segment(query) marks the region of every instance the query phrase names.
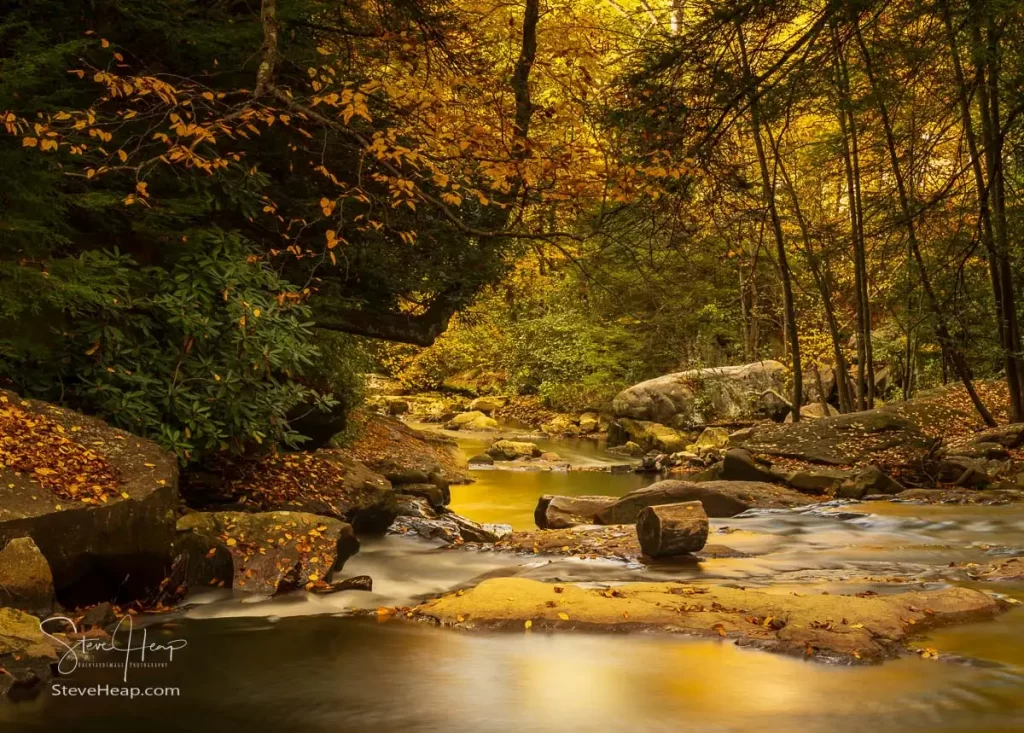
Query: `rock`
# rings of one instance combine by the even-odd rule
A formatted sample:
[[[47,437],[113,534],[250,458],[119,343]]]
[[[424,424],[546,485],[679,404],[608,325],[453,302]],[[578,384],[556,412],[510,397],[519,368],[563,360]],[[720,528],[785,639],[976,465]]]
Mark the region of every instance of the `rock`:
[[[57,598],[71,606],[109,599],[134,599],[151,593],[165,576],[170,560],[178,498],[177,459],[152,442],[107,425],[103,421],[35,400],[23,400],[13,393],[0,390],[0,419],[19,421],[28,418],[35,422],[36,440],[43,434],[50,445],[58,445],[69,466],[78,461],[102,462],[118,483],[105,495],[107,501],[89,505],[67,494],[75,486],[56,484],[56,490],[40,484],[30,473],[0,466],[0,547],[22,536],[31,538],[50,566]],[[0,435],[3,447],[14,446],[15,435]]]
[[[13,608],[0,608],[0,699],[6,696],[15,697],[27,693],[52,677],[51,666],[59,660],[53,644],[43,632],[40,626],[40,619]]]
[[[545,433],[551,435],[567,435],[572,436],[580,434],[580,428],[567,416],[559,415],[541,425],[541,430]]]
[[[809,468],[785,473],[783,477],[787,485],[796,490],[804,493],[820,495],[825,494],[835,489],[844,481],[852,477],[852,473],[846,470],[823,468]]]
[[[446,429],[455,430],[487,432],[498,430],[498,425],[496,421],[479,411],[469,411],[457,415],[445,425]]]
[[[725,453],[719,475],[721,479],[730,481],[777,482],[781,480],[779,476],[757,464],[749,452],[740,448],[732,448]]]
[[[626,524],[635,522],[640,511],[643,507],[700,500],[708,517],[730,517],[752,508],[790,508],[811,503],[811,498],[787,488],[764,483],[733,481],[711,481],[698,483],[676,480],[665,480],[628,493],[601,511],[597,516],[598,524]]]
[[[642,457],[645,453],[644,449],[638,444],[628,440],[625,444],[607,448],[608,452],[631,457]]]
[[[727,429],[719,427],[707,427],[698,437],[694,444],[698,454],[703,452],[717,450],[726,447],[728,444],[730,435]]]
[[[365,390],[368,395],[393,396],[400,396],[406,394],[406,388],[397,380],[385,375],[375,374],[367,374],[365,377]]]
[[[819,401],[803,405],[800,410],[801,419],[819,419],[825,417],[840,415],[839,410],[828,404],[823,405]],[[793,423],[792,412],[790,409],[783,422],[789,423]]]
[[[504,406],[506,402],[503,398],[493,397],[480,397],[470,401],[469,408],[470,411],[477,411],[489,416],[494,412]]]
[[[465,542],[494,543],[512,534],[512,526],[499,524],[481,524],[447,510],[432,519],[413,517],[399,517],[389,530],[389,534],[415,535],[428,540],[438,540],[448,544],[459,544]]]
[[[1007,449],[1012,449],[1024,445],[1024,423],[1015,423],[986,429],[974,434],[971,439],[972,444],[982,444],[995,443]]]
[[[473,456],[468,459],[468,465],[493,465],[495,461],[493,457],[485,453],[481,453]]]
[[[399,495],[396,497],[398,509],[397,517],[415,517],[427,519],[433,519],[437,517],[437,512],[431,506],[430,502],[426,499],[420,497],[407,495]]]
[[[446,486],[440,486],[429,483],[419,483],[415,484],[403,484],[395,488],[397,493],[419,498],[426,500],[432,508],[439,510],[444,508],[451,500],[450,489]]]
[[[986,459],[963,456],[949,456],[938,463],[939,481],[953,483],[958,486],[976,489],[984,489],[994,482],[995,475],[999,473],[1001,466],[996,462],[992,462]]]
[[[884,408],[805,421],[795,424],[757,425],[746,438],[735,442],[753,455],[781,456],[830,465],[851,465],[883,455],[890,451],[898,451],[902,461],[925,456],[936,443],[910,420]]]
[[[200,487],[189,485],[191,505],[207,508],[243,508],[249,511],[290,511],[321,515],[350,523],[359,532],[383,533],[397,515],[396,495],[388,480],[352,457],[345,450],[323,449],[312,453],[297,453],[267,456],[239,465],[232,479],[224,481],[217,475],[211,478],[212,494],[204,494]],[[380,460],[379,464],[387,470],[389,463]]]
[[[976,570],[972,570],[971,575],[977,576],[986,580],[997,581],[1017,581],[1024,580],[1024,558],[1014,557],[1015,558],[1003,559],[994,561],[982,566]]]
[[[781,394],[774,389],[768,389],[759,395],[755,403],[754,412],[756,417],[765,418],[778,422],[783,421],[785,417],[791,413],[792,409],[790,402]]]
[[[559,454],[554,452],[545,452],[540,455],[540,460],[550,463],[559,463],[564,461]]]
[[[408,413],[410,409],[410,405],[406,400],[396,399],[392,399],[387,402],[387,409],[389,414],[395,416]]]
[[[115,626],[120,621],[112,605],[108,601],[91,607],[78,621],[77,628],[81,631],[93,629],[106,630],[110,627]]]
[[[897,494],[895,498],[900,500],[936,504],[956,504],[1003,505],[1014,502],[1024,502],[1024,490],[1018,489],[991,488],[983,490],[958,488],[950,489],[944,488],[934,489],[919,488],[908,489]]]
[[[897,657],[911,639],[934,626],[973,621],[994,617],[1004,609],[996,599],[979,591],[959,587],[866,597],[808,594],[785,594],[722,586],[688,585],[676,582],[622,584],[609,589],[582,587],[567,583],[547,583],[521,578],[491,578],[470,590],[454,592],[412,608],[413,617],[441,625],[469,629],[500,629],[522,632],[528,621],[534,630],[591,631],[629,631],[652,630],[731,639],[770,651],[818,660],[869,663]]]
[[[30,537],[22,537],[10,541],[0,552],[0,606],[5,606],[42,615],[50,613],[56,606],[52,572],[44,556]]]
[[[616,497],[599,495],[589,496],[567,496],[543,495],[538,502],[534,515],[536,525],[542,529],[558,529],[567,528],[583,524],[594,524],[598,514],[604,509],[617,501]]]
[[[510,536],[495,543],[490,549],[495,551],[565,556],[576,556],[586,559],[602,559],[635,563],[645,562],[651,564],[655,560],[644,555],[637,536],[636,525],[632,523],[611,525],[579,525],[564,529],[542,529],[512,532]],[[750,557],[746,554],[722,545],[709,544],[692,556],[661,559],[673,562],[681,560],[694,562],[705,559]]]
[[[367,575],[360,575],[329,584],[327,588],[322,590],[314,587],[313,591],[319,593],[331,593],[349,590],[368,592],[372,592],[373,588],[373,582],[371,577]]]
[[[240,512],[195,512],[183,516],[177,523],[177,547],[188,559],[186,582],[191,588],[229,585],[235,590],[270,595],[300,588],[325,587],[331,573],[340,568],[360,548],[351,525],[332,518],[297,512],[244,513]]]
[[[1006,459],[1010,457],[1009,450],[998,442],[972,442],[964,446],[960,447],[954,450],[956,456],[966,458],[999,459]]]
[[[776,389],[782,391],[787,370],[784,365],[776,361],[764,361],[746,365],[700,369],[671,374],[645,381],[621,392],[613,399],[613,411],[616,417],[657,422],[679,427],[704,424],[712,421],[754,416],[757,399],[765,390]]]
[[[636,528],[639,543],[645,555],[652,557],[671,556],[689,554],[701,550],[706,543],[709,530],[708,518],[700,501],[685,502],[645,507],[639,513]]]
[[[836,495],[841,498],[860,499],[867,495],[876,494],[894,495],[903,491],[904,487],[884,473],[877,466],[870,466],[858,472],[854,476],[843,481],[837,489]]]
[[[637,444],[645,451],[656,450],[665,453],[671,453],[684,450],[689,442],[688,438],[677,430],[659,423],[622,418],[615,421],[617,435],[625,436],[628,440],[623,442],[633,442]],[[608,439],[612,441],[612,431]]]
[[[600,416],[596,413],[588,412],[580,415],[578,423],[580,434],[588,434],[596,432],[600,429]]]
[[[532,443],[507,440],[498,440],[487,449],[487,454],[497,461],[508,461],[515,460],[519,458],[540,457],[542,452],[539,447]]]

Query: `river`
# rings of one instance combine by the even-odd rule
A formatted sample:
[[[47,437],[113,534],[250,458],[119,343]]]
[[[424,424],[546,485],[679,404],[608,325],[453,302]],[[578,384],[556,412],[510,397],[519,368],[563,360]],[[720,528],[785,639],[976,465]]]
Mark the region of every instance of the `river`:
[[[1018,607],[994,621],[938,630],[920,645],[939,649],[939,660],[911,656],[879,666],[851,667],[826,665],[739,648],[727,642],[647,635],[466,633],[395,620],[347,616],[353,608],[412,604],[419,597],[466,586],[487,575],[512,575],[567,582],[605,582],[673,578],[762,586],[776,593],[887,591],[938,584],[949,562],[977,562],[1024,548],[1024,504],[998,507],[921,506],[886,502],[775,512],[712,521],[712,541],[748,553],[750,557],[709,560],[693,566],[649,568],[607,562],[439,549],[428,543],[403,537],[365,538],[361,552],[346,564],[343,575],[370,574],[375,591],[316,597],[300,594],[252,603],[213,594],[197,597],[195,606],[145,629],[152,639],[188,641],[166,668],[130,670],[132,686],[179,686],[180,698],[57,698],[47,691],[34,700],[0,705],[0,731],[225,731],[236,725],[246,731],[482,731],[684,731],[730,733],[744,731],[998,733],[1024,730],[1024,610]],[[476,484],[453,487],[453,509],[481,522],[501,521],[529,529],[535,500],[542,493],[622,494],[650,479],[632,474],[528,471],[478,470]],[[598,446],[582,441],[545,445],[578,462],[613,462]],[[77,670],[74,684],[115,683],[121,670]],[[984,586],[1024,601],[1024,583]],[[482,447],[471,437],[462,446],[469,455]]]

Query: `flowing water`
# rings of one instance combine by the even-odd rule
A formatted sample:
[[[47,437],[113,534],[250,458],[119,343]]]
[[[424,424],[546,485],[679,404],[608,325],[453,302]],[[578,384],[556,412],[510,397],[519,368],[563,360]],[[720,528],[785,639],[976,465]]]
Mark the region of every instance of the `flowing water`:
[[[346,617],[353,608],[412,604],[417,598],[472,584],[487,576],[510,575],[568,582],[612,582],[673,578],[760,586],[777,593],[851,592],[869,588],[881,593],[941,585],[950,562],[977,562],[1024,551],[1024,505],[993,507],[920,506],[885,502],[774,512],[712,521],[712,541],[748,553],[750,557],[710,560],[690,566],[641,567],[610,562],[439,549],[428,543],[398,536],[364,540],[362,551],[345,565],[344,575],[366,573],[374,577],[374,592],[242,601],[212,594],[187,611],[147,629],[151,640],[188,640],[167,668],[130,670],[131,686],[180,686],[180,698],[56,698],[47,691],[35,700],[0,706],[0,731],[118,731],[125,730],[219,732],[234,724],[251,731],[689,731],[731,733],[742,731],[999,733],[1024,730],[1024,610],[1018,607],[994,621],[938,630],[920,644],[940,650],[939,661],[912,656],[873,667],[829,666],[736,647],[727,642],[650,635],[465,633],[401,621]],[[532,472],[493,470],[475,472],[477,484],[453,487],[453,509],[477,520],[507,522],[524,529],[532,526],[532,508],[541,493],[622,494],[650,479],[599,472]],[[595,445],[583,441],[549,446],[575,462],[613,462]],[[84,669],[72,675],[76,685],[117,682],[122,670]],[[1024,584],[978,584],[1024,601]],[[471,455],[484,447],[470,438],[462,448]]]

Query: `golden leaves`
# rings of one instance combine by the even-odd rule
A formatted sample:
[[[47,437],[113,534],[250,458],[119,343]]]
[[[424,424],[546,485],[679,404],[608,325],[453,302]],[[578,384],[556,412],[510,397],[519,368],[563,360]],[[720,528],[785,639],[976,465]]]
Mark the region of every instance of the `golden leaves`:
[[[22,141],[22,146],[31,148],[38,146],[38,139],[34,137],[25,137]]]

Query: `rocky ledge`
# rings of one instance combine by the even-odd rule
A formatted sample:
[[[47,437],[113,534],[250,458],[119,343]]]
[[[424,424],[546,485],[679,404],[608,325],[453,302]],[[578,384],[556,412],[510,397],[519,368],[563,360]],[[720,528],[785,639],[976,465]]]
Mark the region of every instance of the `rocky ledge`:
[[[906,648],[909,641],[938,626],[991,618],[1004,609],[1000,601],[982,592],[958,587],[872,596],[809,595],[669,582],[628,584],[602,589],[541,582],[518,578],[489,579],[472,589],[449,594],[411,609],[411,617],[445,626],[477,630],[642,631],[684,634],[731,639],[737,644],[824,661],[872,663],[896,657]]]

